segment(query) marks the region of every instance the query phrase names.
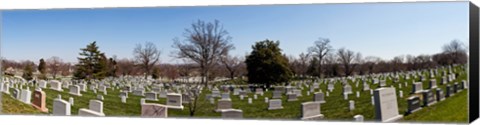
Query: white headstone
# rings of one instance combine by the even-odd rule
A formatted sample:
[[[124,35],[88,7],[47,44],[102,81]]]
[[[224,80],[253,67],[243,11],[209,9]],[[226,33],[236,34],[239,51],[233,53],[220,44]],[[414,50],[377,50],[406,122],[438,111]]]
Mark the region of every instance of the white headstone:
[[[53,110],[52,114],[54,115],[61,116],[69,116],[71,113],[71,107],[70,103],[67,102],[63,100],[59,99],[54,99],[53,104]]]
[[[69,98],[69,103],[72,105],[70,106],[74,106],[74,98],[70,97]]]
[[[398,109],[398,105],[394,88],[380,88],[375,90],[374,94],[375,106],[375,119],[379,120],[383,122],[391,122],[396,121],[402,118],[403,116],[399,114]]]
[[[268,110],[270,110],[283,109],[282,102],[282,100],[278,99],[271,99],[273,100],[269,100],[269,105]]]

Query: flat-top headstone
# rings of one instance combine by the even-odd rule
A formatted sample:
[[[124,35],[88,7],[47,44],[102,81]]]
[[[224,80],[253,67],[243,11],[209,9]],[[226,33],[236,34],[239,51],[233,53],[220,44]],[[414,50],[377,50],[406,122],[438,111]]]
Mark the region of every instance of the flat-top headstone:
[[[134,90],[133,93],[134,95],[141,96],[146,96],[144,94],[144,90]]]
[[[184,108],[182,104],[182,96],[181,94],[173,93],[168,93],[167,96],[167,106],[170,106],[167,108],[182,109]]]
[[[224,109],[226,110],[222,110],[222,118],[231,119],[239,119],[243,118],[243,112],[242,110],[234,109]]]
[[[154,101],[158,101],[157,97],[157,93],[153,92],[147,92],[146,94],[145,92],[145,96],[146,100]]]
[[[322,119],[325,117],[323,116],[325,115],[321,114],[320,103],[318,102],[304,102],[306,103],[302,103],[302,120],[317,120]]]
[[[286,100],[290,102],[291,101],[297,101],[298,99],[297,98],[297,94],[292,93],[288,93],[290,94],[287,94],[288,99]]]
[[[421,109],[422,109],[421,106],[421,102],[419,97],[417,96],[411,96],[413,97],[409,97],[407,100],[408,105],[407,114],[411,114]]]
[[[398,114],[398,105],[394,88],[379,88],[374,91],[375,109],[375,119],[384,122],[393,122],[398,120],[402,118],[403,116]]]
[[[450,97],[454,95],[453,88],[453,86],[447,84],[446,89],[446,93],[445,97]]]
[[[436,81],[437,80],[434,79],[430,80],[429,85],[429,89],[433,89],[437,88]]]
[[[278,99],[271,99],[273,100],[269,100],[269,105],[268,110],[272,110],[283,109],[282,102],[282,100]]]
[[[222,99],[230,99],[230,94],[228,93],[222,93],[221,96]]]
[[[441,88],[437,88],[436,91],[436,98],[437,102],[439,102],[445,100],[445,96],[443,90]]]
[[[220,99],[222,100],[218,100],[216,111],[216,112],[220,112],[226,109],[232,109],[232,103],[230,99]]]
[[[314,94],[314,101],[317,102],[321,103],[325,103],[325,98],[324,100],[325,96],[324,93],[320,92],[318,92]]]
[[[141,113],[141,117],[157,117],[164,118],[168,117],[168,110],[167,106],[159,104],[147,103],[143,104],[142,103]]]
[[[284,92],[276,90],[274,91],[273,92],[273,97],[271,98],[276,99],[282,98],[282,93]]]
[[[423,87],[422,82],[415,82],[413,86],[412,87],[412,93],[414,94],[418,94],[423,92]]]
[[[424,90],[422,93],[424,104],[424,106],[428,106],[432,105],[436,103],[436,101],[434,97],[433,91],[429,90]]]
[[[48,112],[48,108],[46,108],[46,96],[45,92],[41,91],[34,91],[33,100],[33,104],[31,105],[42,112]]]

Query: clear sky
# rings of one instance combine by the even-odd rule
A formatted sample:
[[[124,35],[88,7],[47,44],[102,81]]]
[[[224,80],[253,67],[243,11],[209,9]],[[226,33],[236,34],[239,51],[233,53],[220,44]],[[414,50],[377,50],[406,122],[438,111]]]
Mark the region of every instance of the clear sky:
[[[182,63],[171,57],[173,38],[178,37],[182,38],[184,29],[189,27],[196,20],[212,21],[216,19],[221,22],[232,38],[232,42],[236,49],[230,52],[234,55],[242,56],[251,51],[251,47],[255,42],[267,39],[280,41],[280,46],[287,55],[297,56],[308,49],[319,37],[330,38],[332,47],[336,49],[343,47],[357,52],[361,52],[363,56],[376,56],[386,59],[391,59],[395,56],[410,54],[414,55],[439,53],[443,45],[454,39],[458,39],[468,46],[468,2],[448,2],[424,3],[387,3],[290,5],[233,6],[176,7],[140,8],[73,9],[41,10],[7,10],[2,12],[1,45],[1,53],[3,57],[19,61],[24,60],[31,60],[37,63],[40,58],[48,58],[52,56],[57,56],[68,62],[77,62],[78,52],[89,43],[96,41],[102,51],[106,53],[108,57],[115,55],[119,58],[132,58],[133,47],[138,43],[143,43],[147,41],[155,43],[162,52],[161,58],[163,63]]]

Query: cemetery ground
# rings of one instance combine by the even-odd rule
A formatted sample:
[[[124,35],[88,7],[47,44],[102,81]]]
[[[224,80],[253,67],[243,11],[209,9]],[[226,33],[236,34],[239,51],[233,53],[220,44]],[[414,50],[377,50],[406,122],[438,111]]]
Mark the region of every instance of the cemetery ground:
[[[335,80],[333,92],[328,90],[328,85],[319,81],[319,88],[309,93],[311,85],[300,84],[301,95],[297,101],[287,101],[287,96],[282,94],[282,103],[283,109],[273,110],[268,110],[269,104],[264,101],[265,96],[272,100],[273,92],[273,88],[265,91],[263,96],[259,94],[257,99],[253,99],[255,92],[249,93],[242,101],[239,96],[235,96],[230,93],[230,97],[233,109],[239,109],[243,111],[243,118],[248,119],[263,119],[267,120],[271,119],[284,120],[297,120],[301,118],[301,103],[313,101],[314,92],[320,91],[324,93],[329,92],[329,96],[325,96],[325,103],[321,104],[321,113],[325,116],[324,120],[335,121],[353,121],[354,115],[363,115],[366,121],[374,121],[375,117],[375,109],[370,98],[373,96],[370,91],[363,91],[363,84],[359,82],[360,78],[347,80],[352,89],[353,94],[349,94],[347,100],[344,99],[342,80]],[[62,99],[68,101],[71,96],[75,100],[71,108],[71,115],[78,115],[79,108],[89,108],[89,100],[97,99],[97,95],[103,95],[103,111],[106,116],[131,117],[140,117],[141,111],[140,100],[145,97],[135,95],[129,93],[126,103],[122,103],[120,96],[121,89],[106,88],[107,94],[105,95],[101,92],[95,92],[87,87],[87,92],[81,92],[82,96],[71,95],[68,88],[61,91],[51,90],[48,84],[46,89],[42,89],[46,94],[46,106],[49,110],[49,113],[41,113],[30,105],[23,103],[7,94],[3,94],[3,113],[10,114],[50,114],[53,110],[53,102],[60,94]],[[386,77],[386,87],[395,87],[397,96],[399,115],[405,115],[401,122],[449,122],[466,123],[468,119],[467,103],[468,89],[464,90],[433,105],[422,109],[412,114],[406,115],[407,107],[407,100],[411,95],[412,88],[415,81],[420,81],[420,77],[414,77],[407,79],[402,75],[398,81],[394,82],[393,77]],[[195,114],[194,118],[221,118],[221,113],[213,111],[216,109],[218,98],[214,99],[216,103],[212,104],[206,99],[206,95],[212,92],[204,88],[198,103],[198,108]],[[446,84],[439,84],[443,77],[441,73],[447,68],[439,69],[438,74],[432,79],[436,79],[438,87],[445,91],[447,84],[452,85],[456,82],[460,83],[464,80],[468,79],[464,67],[458,66],[454,70],[460,72],[456,79]],[[184,104],[184,109],[168,109],[168,117],[189,117],[188,105]],[[379,84],[369,80],[367,83],[372,90],[379,88]],[[158,98],[158,101],[145,101],[148,103],[166,104],[166,98]],[[426,77],[426,79],[421,83],[426,90],[429,86],[430,77]],[[354,101],[355,105],[355,109],[350,112],[349,105],[350,100]],[[29,86],[30,91],[35,91],[36,85]],[[297,86],[301,81],[294,81],[291,86]],[[422,76],[429,76],[428,71],[423,71]],[[252,98],[252,104],[247,103],[248,98]],[[360,92],[360,97],[356,98],[356,92]],[[400,97],[400,91],[403,91],[403,97]],[[26,85],[20,88],[27,89]],[[432,89],[435,94],[436,89]],[[12,87],[9,92],[12,93]]]

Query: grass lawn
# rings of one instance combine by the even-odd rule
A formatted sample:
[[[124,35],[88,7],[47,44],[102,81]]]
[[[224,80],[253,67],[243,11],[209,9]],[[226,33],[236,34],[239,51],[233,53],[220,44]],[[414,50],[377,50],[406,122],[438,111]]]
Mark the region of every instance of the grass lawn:
[[[12,96],[4,93],[2,93],[2,113],[7,114],[20,115],[20,114],[24,115],[31,114],[44,114],[32,106],[30,105],[25,104],[22,102],[13,98]]]
[[[344,100],[343,94],[343,87],[339,80],[335,85],[335,89],[325,97],[326,103],[321,105],[321,112],[325,117],[326,120],[344,121],[354,121],[353,116],[360,114],[364,116],[365,121],[373,121],[375,114],[374,105],[371,104],[371,96],[370,91],[363,91],[363,83],[357,85],[349,79],[349,84],[351,85],[354,92],[360,91],[360,97],[356,98],[356,93],[350,94],[348,100]],[[270,119],[299,120],[301,116],[301,102],[313,101],[313,93],[307,94],[307,86],[303,86],[302,95],[297,101],[287,103],[285,94],[282,99],[283,110],[267,110],[269,104],[264,101],[265,97],[271,98],[273,95],[272,90],[265,92],[264,96],[258,95],[258,99],[254,99],[252,104],[247,103],[248,98],[253,98],[253,93],[249,93],[242,101],[238,96],[231,95],[232,107],[243,111],[243,117],[247,119]],[[467,107],[467,91],[465,90],[452,97],[447,98],[443,101],[429,107],[425,107],[419,111],[404,117],[403,122],[458,122],[467,123],[468,112]],[[129,92],[128,96],[127,103],[121,103],[121,99],[119,96],[120,90],[108,88],[103,101],[104,112],[106,116],[139,117],[141,113],[140,96],[136,96]],[[68,89],[64,88],[63,92],[49,89],[43,89],[47,96],[46,101],[48,110],[53,112],[53,99],[57,98],[57,95],[62,95],[62,99],[68,101],[68,97],[73,97],[75,101],[71,109],[71,115],[77,115],[80,108],[88,108],[89,100],[96,99],[97,94],[102,93],[93,93],[92,89],[85,92],[81,92],[83,96],[77,96],[69,94]],[[394,86],[396,89],[399,110],[399,114],[403,115],[407,109],[407,99],[410,95],[412,88],[412,83],[420,78],[406,80],[404,76],[401,76],[399,82],[395,83],[389,78],[386,79],[387,86]],[[8,95],[4,94],[3,108],[3,112],[11,114],[38,114],[39,112],[29,105],[25,105],[19,101],[15,100]],[[215,112],[216,104],[210,104],[209,100],[205,100],[205,95],[211,92],[204,90],[199,99],[198,106],[194,118],[221,118],[221,113]],[[174,109],[168,109],[168,117],[190,117],[188,108],[188,104],[184,104],[184,110]],[[440,72],[446,69],[440,69],[438,75],[433,78],[437,80],[437,86],[445,91],[446,84],[441,85],[440,84],[442,76]],[[467,78],[466,73],[461,73],[456,80],[447,84],[453,85],[453,83],[458,82]],[[319,88],[314,90],[326,93],[328,84],[320,84]],[[166,104],[166,98],[159,98],[159,101],[145,101],[148,103]],[[355,110],[349,111],[349,100],[355,101]],[[423,88],[427,89],[430,78],[426,76],[427,80],[423,81]],[[369,81],[370,88],[374,89],[378,88],[379,84],[373,84]],[[429,76],[429,72],[422,72],[422,75]],[[403,91],[403,98],[399,96],[399,91]],[[454,67],[459,71],[465,71],[458,67]],[[33,91],[34,86],[29,88]],[[408,86],[403,85],[406,82]],[[403,88],[399,87],[401,83]]]
[[[468,98],[468,92],[469,91],[465,90],[463,91],[458,93],[453,96],[448,98],[449,101],[445,101],[439,102],[434,105],[429,107],[425,107],[422,109],[409,116],[405,117],[403,121],[408,122],[432,122],[432,121],[445,123],[448,122],[463,123],[467,123],[468,119],[468,106],[467,102]]]

